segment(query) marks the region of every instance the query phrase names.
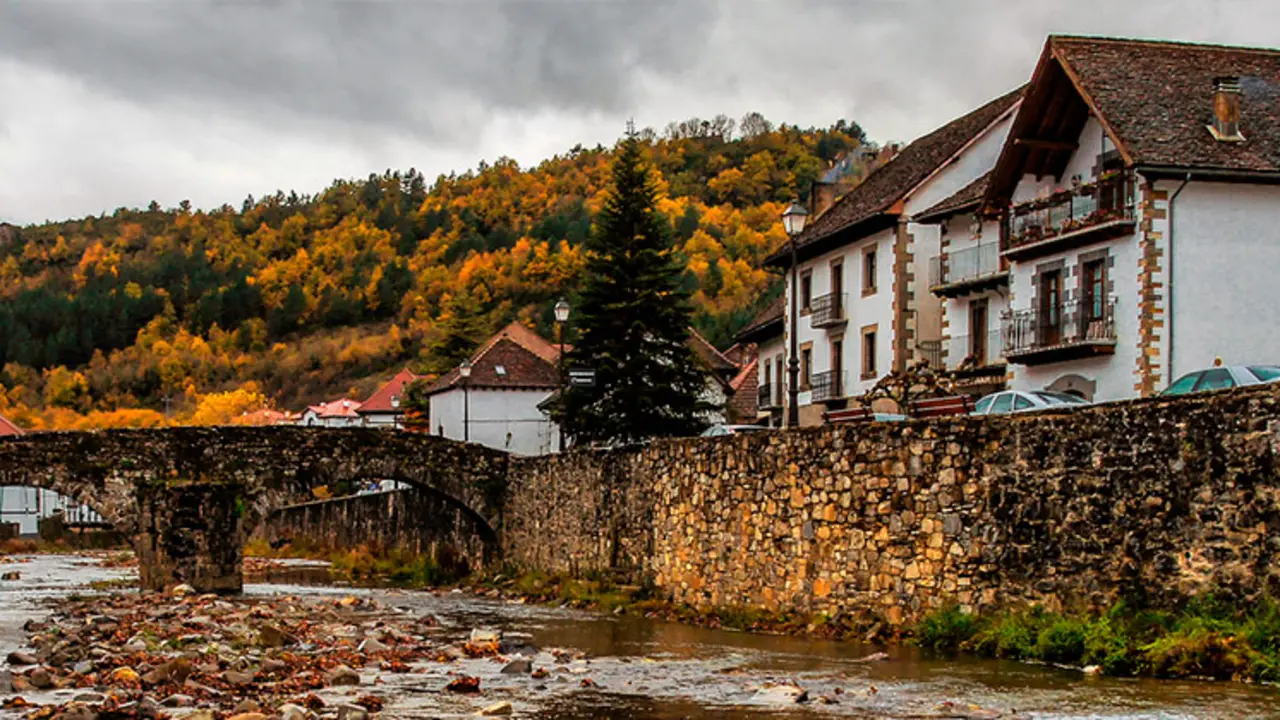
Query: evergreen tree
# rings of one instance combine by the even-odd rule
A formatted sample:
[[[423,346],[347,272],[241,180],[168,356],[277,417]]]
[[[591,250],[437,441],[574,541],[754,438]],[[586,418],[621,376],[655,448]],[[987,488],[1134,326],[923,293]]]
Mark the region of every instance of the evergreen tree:
[[[440,322],[441,335],[425,349],[425,372],[444,374],[458,366],[463,360],[470,357],[489,334],[488,324],[477,301],[471,293],[463,290],[450,295]]]
[[[706,382],[688,342],[692,310],[687,291],[681,288],[684,271],[673,249],[668,221],[656,210],[657,190],[642,160],[640,141],[631,133],[621,143],[612,171],[612,188],[586,247],[588,254],[584,283],[574,318],[577,340],[568,366],[596,369],[596,386],[568,389],[554,413],[577,443],[628,443],[658,436],[692,435],[705,427],[704,415],[714,408],[700,398]]]

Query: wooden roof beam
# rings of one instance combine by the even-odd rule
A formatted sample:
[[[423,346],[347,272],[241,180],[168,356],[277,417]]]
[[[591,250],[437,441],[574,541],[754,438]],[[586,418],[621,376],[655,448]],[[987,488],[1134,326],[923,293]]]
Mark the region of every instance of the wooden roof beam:
[[[1031,148],[1049,151],[1065,151],[1072,152],[1078,149],[1079,145],[1078,142],[1072,141],[1043,139],[1037,138],[1015,138],[1015,144]]]

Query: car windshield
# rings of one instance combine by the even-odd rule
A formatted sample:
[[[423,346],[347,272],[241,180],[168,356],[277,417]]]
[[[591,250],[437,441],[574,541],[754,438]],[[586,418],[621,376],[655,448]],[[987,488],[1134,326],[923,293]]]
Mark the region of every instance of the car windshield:
[[[1280,379],[1280,366],[1248,366],[1248,371],[1262,382],[1266,382],[1274,380]]]
[[[1048,404],[1053,405],[1075,405],[1088,404],[1085,400],[1076,396],[1065,393],[1054,392],[1050,391],[1036,391],[1031,394]]]

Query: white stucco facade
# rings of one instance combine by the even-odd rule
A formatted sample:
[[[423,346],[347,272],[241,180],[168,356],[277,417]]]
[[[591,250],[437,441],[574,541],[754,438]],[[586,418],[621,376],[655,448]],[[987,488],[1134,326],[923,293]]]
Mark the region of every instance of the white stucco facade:
[[[465,440],[521,455],[536,455],[554,452],[558,449],[558,428],[537,406],[552,394],[550,390],[499,389],[477,388],[466,390],[457,386],[430,396],[430,432],[455,440]]]
[[[763,417],[776,416],[780,420],[782,416],[781,410],[785,402],[787,375],[783,335],[779,334],[761,341],[758,345],[758,367],[757,380],[760,387],[768,386],[770,399],[758,406],[758,416]]]
[[[1007,267],[999,257],[999,221],[980,218],[974,211],[956,213],[939,223],[945,245],[946,271],[930,281],[942,286],[969,281],[974,289],[952,293],[943,299],[943,357],[945,369],[956,369],[972,354],[975,347],[985,348],[985,357],[976,358],[978,366],[999,364],[1003,358],[1000,328],[1001,318],[1008,309],[1009,288]],[[985,306],[986,324],[980,327],[973,327],[973,309],[980,304]]]

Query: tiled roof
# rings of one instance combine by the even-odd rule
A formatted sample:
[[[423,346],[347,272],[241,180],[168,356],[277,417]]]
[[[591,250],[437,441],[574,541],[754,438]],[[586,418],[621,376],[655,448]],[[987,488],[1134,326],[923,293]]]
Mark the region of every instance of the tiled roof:
[[[728,401],[728,407],[731,421],[755,422],[757,415],[758,391],[758,359],[753,357],[729,383],[731,394]]]
[[[555,363],[544,359],[519,343],[510,336],[501,336],[494,342],[488,344],[471,359],[471,374],[466,383],[468,388],[503,389],[553,389],[559,386],[559,372]],[[457,367],[438,379],[427,388],[427,394],[434,394],[461,386],[461,378]]]
[[[24,431],[14,423],[0,414],[0,436],[21,435]]]
[[[411,383],[418,378],[409,369],[405,368],[380,387],[362,403],[358,413],[364,414],[373,413],[398,413],[402,412],[398,402],[392,402],[403,396],[405,386]]]
[[[689,346],[708,369],[719,374],[735,373],[738,369],[737,365],[731,361],[721,353],[697,331],[689,327]]]
[[[344,417],[351,418],[358,417],[357,411],[362,406],[359,401],[351,399],[343,398],[308,407],[308,410],[313,411],[320,417],[324,418],[335,417]]]
[[[978,206],[982,201],[986,193],[992,172],[988,172],[955,193],[914,217],[917,222],[923,222],[944,217],[952,214]]]
[[[1215,168],[1248,171],[1280,172],[1280,50],[1107,38],[1050,36],[1046,50],[1068,65],[1097,111],[1116,134],[1133,164],[1193,168]],[[1240,129],[1246,140],[1241,143],[1217,142],[1206,129],[1212,118],[1215,77],[1234,76],[1241,78]]]
[[[802,248],[831,237],[847,229],[880,215],[897,213],[893,207],[976,136],[1012,108],[1021,99],[1023,88],[1018,88],[916,140],[904,148],[891,160],[875,170],[805,229],[798,239],[798,247]],[[790,266],[786,245],[767,259],[766,263]]]
[[[740,342],[757,341],[769,337],[782,335],[785,306],[785,296],[780,296],[766,306],[751,322],[737,334],[736,339]],[[776,328],[772,327],[776,324]]]

